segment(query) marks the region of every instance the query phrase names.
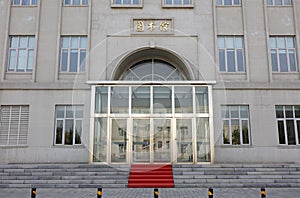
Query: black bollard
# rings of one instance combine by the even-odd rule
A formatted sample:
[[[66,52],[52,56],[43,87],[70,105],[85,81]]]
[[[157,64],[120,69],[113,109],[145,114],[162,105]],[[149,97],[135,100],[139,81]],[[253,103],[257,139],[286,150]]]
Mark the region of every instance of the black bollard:
[[[101,198],[102,196],[102,188],[98,188],[97,193],[97,198]]]
[[[266,198],[266,192],[265,188],[261,188],[261,198]]]
[[[156,187],[154,190],[154,198],[158,198],[159,197],[158,194],[158,189]]]
[[[37,195],[36,188],[32,188],[31,191],[31,198],[36,198],[36,193]]]
[[[213,188],[209,188],[208,193],[208,198],[213,198]]]

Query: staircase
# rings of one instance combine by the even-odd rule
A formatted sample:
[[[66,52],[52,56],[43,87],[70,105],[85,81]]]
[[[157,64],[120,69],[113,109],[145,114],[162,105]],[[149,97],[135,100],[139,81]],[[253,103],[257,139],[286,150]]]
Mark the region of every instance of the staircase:
[[[128,183],[128,188],[172,188],[174,187],[174,183],[172,169],[172,165],[146,164],[134,164],[133,166],[132,164]]]
[[[29,188],[33,187],[40,188],[95,188],[99,187],[108,188],[126,188],[129,174],[130,165],[99,165],[77,164],[35,164],[33,165],[25,164],[23,165],[0,165],[0,188]]]
[[[263,187],[268,188],[300,188],[300,165],[292,164],[217,164],[215,165],[173,165],[173,172],[175,184],[175,187],[180,188],[207,188],[211,187],[216,188],[259,188]]]

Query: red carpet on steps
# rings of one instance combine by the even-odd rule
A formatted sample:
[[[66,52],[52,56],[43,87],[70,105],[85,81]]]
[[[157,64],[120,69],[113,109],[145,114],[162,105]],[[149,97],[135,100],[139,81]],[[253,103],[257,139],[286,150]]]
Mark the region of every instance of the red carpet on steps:
[[[128,188],[174,188],[174,182],[173,178],[172,165],[146,164],[135,164],[131,166],[130,174],[128,182]]]

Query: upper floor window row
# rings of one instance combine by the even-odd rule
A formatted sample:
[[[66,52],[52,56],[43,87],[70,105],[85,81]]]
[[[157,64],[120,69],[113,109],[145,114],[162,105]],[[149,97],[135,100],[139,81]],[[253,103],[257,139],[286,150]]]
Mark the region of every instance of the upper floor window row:
[[[66,5],[88,5],[88,0],[64,0],[63,4]]]
[[[227,6],[234,5],[241,5],[241,0],[216,0],[216,4],[219,5],[223,5]]]
[[[112,0],[112,6],[138,6],[138,7],[142,6],[143,0]],[[191,1],[193,0],[162,0],[163,7],[164,6],[191,6],[193,2]]]
[[[38,0],[12,0],[12,5],[29,5],[27,6],[33,5],[37,5],[38,4]]]
[[[267,0],[267,4],[270,5],[280,6],[281,5],[292,5],[292,0]]]
[[[165,5],[191,5],[192,4],[192,0],[164,0]]]
[[[112,4],[115,5],[139,5],[143,2],[140,0],[113,0]]]

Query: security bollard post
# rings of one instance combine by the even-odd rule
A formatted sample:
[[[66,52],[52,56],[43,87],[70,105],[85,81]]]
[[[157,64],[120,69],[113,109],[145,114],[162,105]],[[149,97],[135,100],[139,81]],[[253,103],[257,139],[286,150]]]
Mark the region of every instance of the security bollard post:
[[[98,188],[97,193],[97,198],[101,198],[102,196],[102,188]]]
[[[156,187],[154,190],[154,198],[158,198],[159,197],[158,194],[158,189]]]
[[[261,188],[261,198],[266,198],[266,192],[265,188]]]
[[[31,191],[31,198],[36,198],[36,193],[37,195],[36,188],[32,188]]]
[[[208,198],[213,198],[213,188],[209,188],[208,193]]]

